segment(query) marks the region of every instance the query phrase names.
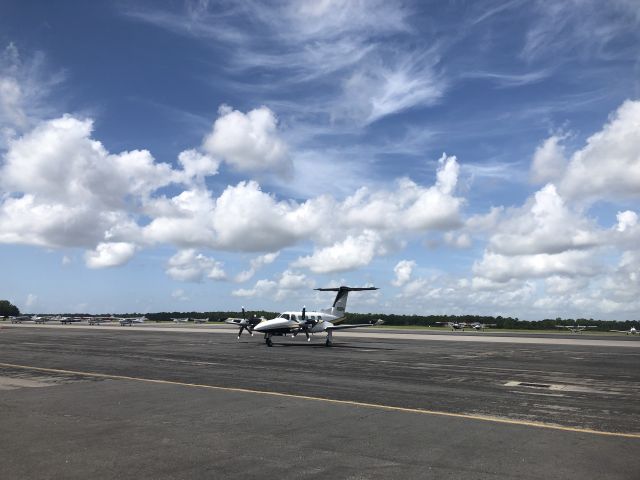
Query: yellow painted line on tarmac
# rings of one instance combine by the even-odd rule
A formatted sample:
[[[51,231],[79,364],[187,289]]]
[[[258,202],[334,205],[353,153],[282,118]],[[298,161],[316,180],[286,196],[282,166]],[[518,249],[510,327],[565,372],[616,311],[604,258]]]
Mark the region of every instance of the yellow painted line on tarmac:
[[[640,433],[613,432],[574,427],[570,427],[547,423],[481,415],[446,412],[425,409],[400,407],[388,405],[301,395],[251,389],[180,382],[176,381],[144,378],[119,375],[38,367],[14,364],[0,362],[0,367],[5,367],[44,372],[110,379],[123,380],[214,390],[287,398],[376,409],[391,411],[427,415],[440,416],[474,420],[563,431],[617,437],[640,439]]]

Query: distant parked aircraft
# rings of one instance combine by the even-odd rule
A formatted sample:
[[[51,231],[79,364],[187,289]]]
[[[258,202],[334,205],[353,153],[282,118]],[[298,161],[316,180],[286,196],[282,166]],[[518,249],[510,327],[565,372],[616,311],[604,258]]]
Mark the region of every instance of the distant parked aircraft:
[[[188,317],[185,317],[181,318],[172,318],[173,322],[178,323],[186,323],[190,321],[191,319]]]
[[[450,327],[452,331],[455,330],[459,330],[464,331],[464,329],[469,327],[472,326],[464,322],[436,322],[436,324],[441,325],[445,325]]]
[[[632,327],[628,330],[623,331],[619,330],[610,330],[610,332],[613,332],[624,333],[628,335],[633,335],[640,334],[640,332],[634,327]]]
[[[596,328],[598,327],[594,326],[576,325],[578,324],[574,325],[556,325],[556,328],[564,328],[569,330],[573,333],[579,333],[589,328]]]
[[[88,317],[87,320],[89,325],[99,325],[103,323],[110,322],[114,320],[121,320],[117,317],[110,316],[106,317]]]
[[[124,325],[132,326],[135,324],[141,324],[148,320],[145,315],[141,317],[131,318],[120,318],[119,321],[121,326],[126,326]]]
[[[31,317],[27,315],[23,315],[19,316],[12,316],[8,317],[13,325],[14,324],[22,323],[23,321],[32,320],[35,315]]]
[[[64,316],[57,315],[59,316],[51,317],[50,320],[58,321],[62,324],[80,323],[82,320],[82,318],[76,317],[68,317]]]
[[[477,331],[482,331],[486,328],[492,327],[496,327],[498,325],[494,324],[484,324],[479,322],[475,322],[468,325],[470,327]]]

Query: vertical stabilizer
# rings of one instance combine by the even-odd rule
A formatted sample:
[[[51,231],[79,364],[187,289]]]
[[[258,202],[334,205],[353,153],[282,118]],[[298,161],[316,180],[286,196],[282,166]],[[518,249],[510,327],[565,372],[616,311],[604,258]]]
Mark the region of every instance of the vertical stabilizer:
[[[340,286],[342,287],[322,288],[314,289],[320,291],[333,291],[337,292],[335,299],[331,308],[323,310],[325,312],[338,317],[343,317],[346,311],[347,300],[349,291],[355,291],[376,290],[379,288],[373,287],[354,287]]]

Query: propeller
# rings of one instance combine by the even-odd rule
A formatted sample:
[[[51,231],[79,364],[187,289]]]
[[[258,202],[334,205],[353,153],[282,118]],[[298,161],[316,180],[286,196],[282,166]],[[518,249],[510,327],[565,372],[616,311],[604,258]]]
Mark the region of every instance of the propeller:
[[[226,323],[233,323],[240,326],[238,334],[238,340],[245,329],[253,337],[253,328],[265,319],[264,317],[258,317],[254,315],[249,318],[246,317],[246,312],[244,307],[242,307],[242,319],[229,319],[232,321]]]
[[[306,316],[306,308],[304,305],[302,309],[301,321],[298,322],[300,325],[301,330],[305,333],[308,342],[310,341],[309,328],[315,326],[317,322],[317,320],[308,320]]]
[[[253,326],[259,322],[259,319],[253,318],[247,320],[246,316],[246,312],[244,307],[242,307],[242,321],[240,324],[240,328],[238,334],[238,340],[245,329],[253,337]]]

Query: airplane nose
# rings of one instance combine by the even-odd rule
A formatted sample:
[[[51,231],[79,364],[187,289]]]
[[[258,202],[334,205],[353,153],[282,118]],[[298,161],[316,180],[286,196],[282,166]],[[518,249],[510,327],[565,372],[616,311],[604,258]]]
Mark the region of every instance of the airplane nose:
[[[259,324],[257,325],[253,328],[253,331],[261,332],[263,328],[263,326]]]

